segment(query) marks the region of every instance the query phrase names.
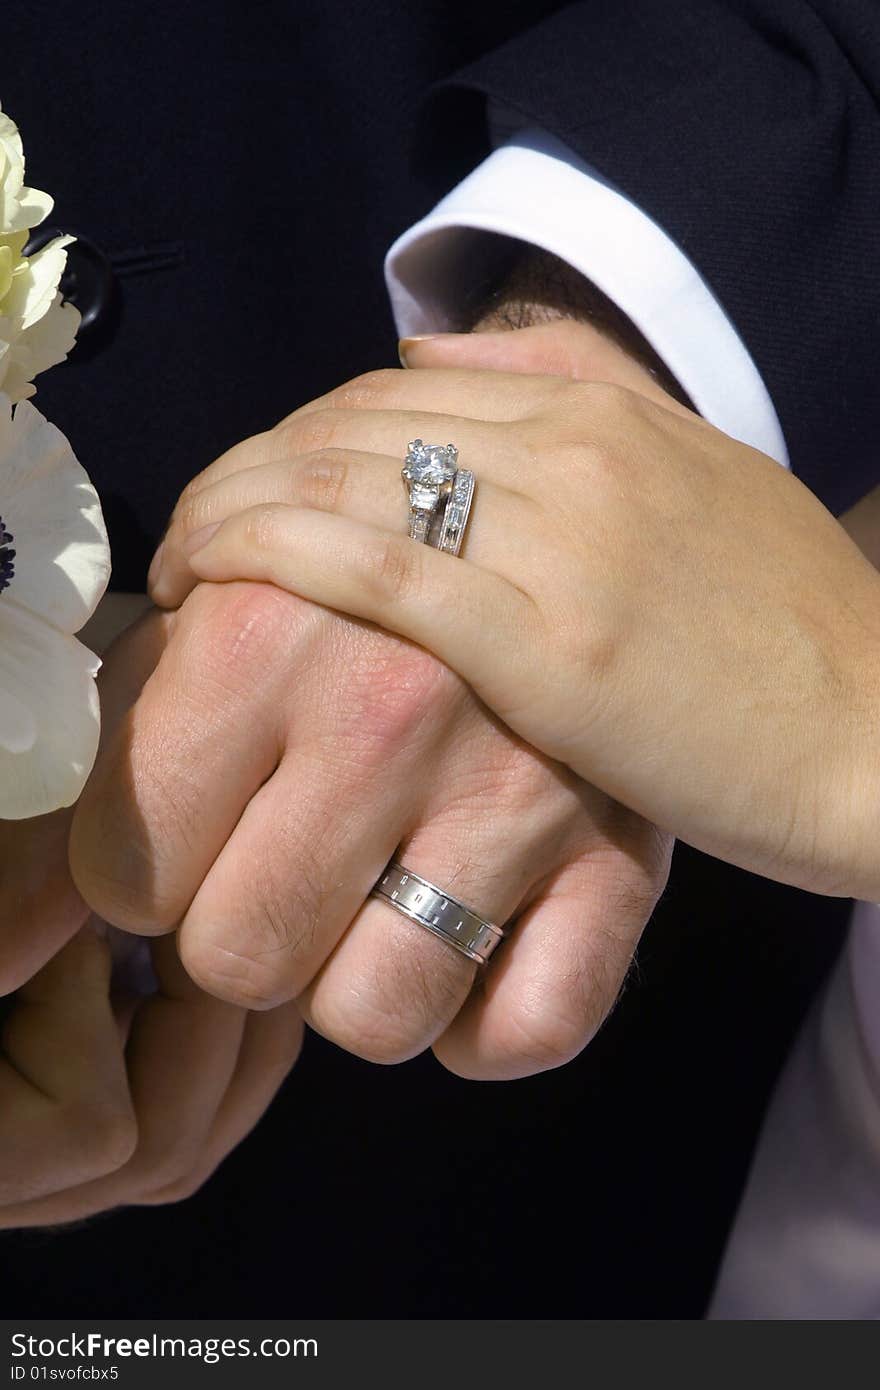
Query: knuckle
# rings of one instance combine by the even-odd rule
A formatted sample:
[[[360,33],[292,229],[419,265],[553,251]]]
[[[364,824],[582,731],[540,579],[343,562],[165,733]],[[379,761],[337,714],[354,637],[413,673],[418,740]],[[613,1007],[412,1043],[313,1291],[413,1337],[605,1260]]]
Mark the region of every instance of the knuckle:
[[[511,1010],[509,1021],[510,1054],[526,1073],[536,1073],[556,1068],[570,1061],[585,1047],[596,1028],[591,1012],[578,1013],[560,1010],[535,1009],[521,1004]]]
[[[370,633],[348,665],[345,687],[338,691],[336,713],[331,732],[336,752],[342,752],[351,763],[373,770],[377,760],[405,749],[428,720],[432,729],[438,729],[452,718],[461,701],[463,687],[458,677],[428,652],[382,634]]]
[[[534,990],[512,1002],[507,1015],[504,1041],[505,1068],[513,1062],[519,1075],[533,1074],[565,1065],[580,1053],[596,1034],[611,1011],[618,996],[626,965],[619,962],[619,950],[615,941],[615,949],[600,960],[590,957],[573,966],[562,986],[549,987],[540,993]]]
[[[202,713],[206,686],[218,681],[227,689],[253,689],[255,671],[265,676],[266,668],[273,669],[289,635],[292,605],[285,601],[290,597],[270,585],[242,582],[222,585],[200,585],[188,597],[181,610],[184,621],[181,626],[181,658],[191,679],[189,684],[193,706]],[[264,518],[261,510],[255,523],[269,528],[274,522]],[[267,531],[260,531],[262,543],[266,543]]]
[[[349,471],[349,459],[343,450],[326,448],[304,456],[292,478],[293,500],[303,505],[325,511],[336,511],[342,506],[348,493]]]
[[[339,424],[338,409],[322,408],[294,418],[280,427],[285,437],[286,444],[296,454],[318,452],[334,445]]]
[[[289,1001],[296,991],[295,962],[306,942],[317,934],[317,927],[311,924],[300,930],[294,924],[296,917],[295,910],[288,904],[282,912],[273,908],[262,895],[262,900],[249,905],[248,947],[246,951],[231,949],[214,940],[205,940],[197,933],[183,931],[180,942],[180,956],[185,969],[195,983],[207,993],[225,1002],[248,1009],[264,1011]]]
[[[266,503],[250,511],[247,517],[244,530],[243,543],[248,551],[272,553],[279,547],[279,522],[283,509],[283,504]]]
[[[386,403],[390,398],[400,379],[401,371],[388,368],[371,371],[357,376],[334,390],[327,399],[333,409],[366,409]]]
[[[319,976],[297,1003],[307,1023],[339,1046],[365,1060],[391,1066],[418,1055],[441,1035],[460,1009],[471,989],[477,966],[415,923],[407,923],[389,908],[376,904],[362,924],[361,947],[344,963],[338,960],[325,975]]]
[[[249,1010],[264,1011],[286,1001],[287,995],[277,994],[276,973],[254,958],[234,955],[221,950],[213,951],[206,950],[187,954],[184,960],[185,968],[194,982],[206,992],[223,1001]]]
[[[312,1015],[312,1026],[323,1036],[345,1051],[363,1060],[379,1065],[396,1065],[408,1060],[422,1051],[424,1045],[419,1038],[409,1034],[402,1020],[395,1020],[375,1015],[371,1009],[363,1007],[348,1017],[335,1017],[326,1021]]]
[[[396,945],[386,952],[380,966],[352,982],[347,990],[327,1001],[317,992],[312,1000],[309,1017],[313,1027],[342,1048],[368,1061],[384,1065],[396,1065],[422,1052],[442,1032],[460,1008],[468,992],[475,969],[463,956],[458,960],[444,943],[437,943],[438,951],[428,950],[433,943],[413,940],[408,933],[405,938],[389,938]]]

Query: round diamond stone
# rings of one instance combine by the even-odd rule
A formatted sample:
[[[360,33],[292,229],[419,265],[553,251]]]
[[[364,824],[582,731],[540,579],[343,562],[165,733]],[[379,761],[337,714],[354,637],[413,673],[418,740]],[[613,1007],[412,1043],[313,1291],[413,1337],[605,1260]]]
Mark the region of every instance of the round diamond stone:
[[[457,465],[457,449],[452,445],[425,445],[422,440],[416,439],[409,444],[403,471],[405,477],[409,482],[423,486],[438,486],[451,481],[455,474]]]

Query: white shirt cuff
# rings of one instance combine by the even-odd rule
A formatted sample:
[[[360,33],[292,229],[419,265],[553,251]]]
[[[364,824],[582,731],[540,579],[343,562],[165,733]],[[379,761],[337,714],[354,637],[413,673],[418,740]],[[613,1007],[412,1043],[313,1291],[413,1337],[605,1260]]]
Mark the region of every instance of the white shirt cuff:
[[[788,455],[778,417],[757,368],[738,333],[696,268],[659,225],[557,140],[538,130],[521,132],[485,160],[424,218],[395,241],[385,260],[386,283],[400,336],[443,331],[455,326],[455,307],[493,253],[487,232],[528,242],[558,256],[595,284],[631,319],[709,422],[788,466]]]

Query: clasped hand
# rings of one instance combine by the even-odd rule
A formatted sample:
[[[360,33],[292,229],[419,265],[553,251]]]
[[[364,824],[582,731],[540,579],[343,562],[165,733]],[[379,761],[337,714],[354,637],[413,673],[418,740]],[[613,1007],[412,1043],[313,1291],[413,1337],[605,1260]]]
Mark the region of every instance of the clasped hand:
[[[195,580],[261,579],[402,634],[456,669],[510,730],[616,800],[699,848],[746,868],[820,893],[880,896],[873,745],[878,719],[880,579],[842,528],[798,480],[768,457],[723,435],[655,388],[570,379],[583,327],[556,324],[498,336],[442,337],[410,345],[412,370],[370,373],[293,414],[283,427],[284,459],[249,472],[221,460],[190,488],[171,526],[154,595],[177,603]],[[433,442],[453,441],[479,481],[462,559],[409,541],[400,480],[401,441],[417,436]]]
[[[113,646],[102,674],[103,736],[98,761],[74,819],[67,860],[68,814],[5,830],[0,906],[0,989],[21,989],[5,1027],[6,1131],[18,1137],[0,1173],[1,1222],[8,1225],[63,1221],[122,1202],[168,1201],[190,1192],[257,1119],[300,1047],[299,1014],[339,1044],[376,1061],[397,1061],[431,1045],[445,1065],[469,1077],[511,1077],[558,1065],[579,1052],[608,1013],[668,871],[671,839],[505,729],[453,671],[423,649],[264,584],[199,585],[172,614],[149,613]],[[479,984],[467,958],[366,895],[394,851],[493,919],[517,925]],[[149,936],[160,991],[144,1000],[113,997],[107,946],[83,926],[90,907],[110,923]],[[293,478],[287,423],[232,450],[217,467],[232,476]],[[53,1070],[51,1037],[75,1024],[87,1041]],[[337,466],[326,454],[316,459],[315,488],[335,488]],[[45,1031],[31,1027],[37,995]],[[201,488],[195,483],[180,505],[187,509]]]
[[[671,841],[651,820],[728,859],[822,892],[878,892],[865,734],[876,714],[870,675],[878,636],[876,576],[828,513],[778,465],[708,428],[586,327],[555,326],[410,345],[411,370],[362,377],[232,450],[187,487],[171,521],[152,593],[175,612],[148,615],[116,644],[102,677],[105,730],[97,765],[73,820],[70,880],[65,849],[69,816],[6,831],[0,977],[5,990],[27,983],[4,1030],[7,1128],[19,1137],[0,1173],[4,1225],[63,1220],[120,1202],[166,1200],[190,1192],[257,1118],[299,1049],[298,1013],[339,1044],[376,1061],[398,1061],[430,1045],[447,1066],[469,1077],[512,1077],[562,1063],[582,1048],[610,1009],[641,930],[666,879]],[[399,463],[408,438],[455,442],[480,483],[462,560],[409,542]],[[392,853],[514,931],[474,989],[474,966],[367,894]],[[106,946],[83,925],[90,906],[111,923],[151,937],[159,994],[134,1004],[112,999]],[[54,1027],[82,1038],[59,1068],[51,1046]]]

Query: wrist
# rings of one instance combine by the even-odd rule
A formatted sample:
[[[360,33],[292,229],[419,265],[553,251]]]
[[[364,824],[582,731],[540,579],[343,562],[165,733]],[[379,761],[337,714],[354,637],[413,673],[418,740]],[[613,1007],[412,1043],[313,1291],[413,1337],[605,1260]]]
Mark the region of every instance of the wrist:
[[[588,279],[559,258],[531,245],[507,270],[502,281],[485,299],[466,326],[472,333],[522,329],[559,320],[571,320],[591,327],[649,374],[656,384],[668,395],[689,409],[695,409],[686,393],[642,334],[620,308]]]

